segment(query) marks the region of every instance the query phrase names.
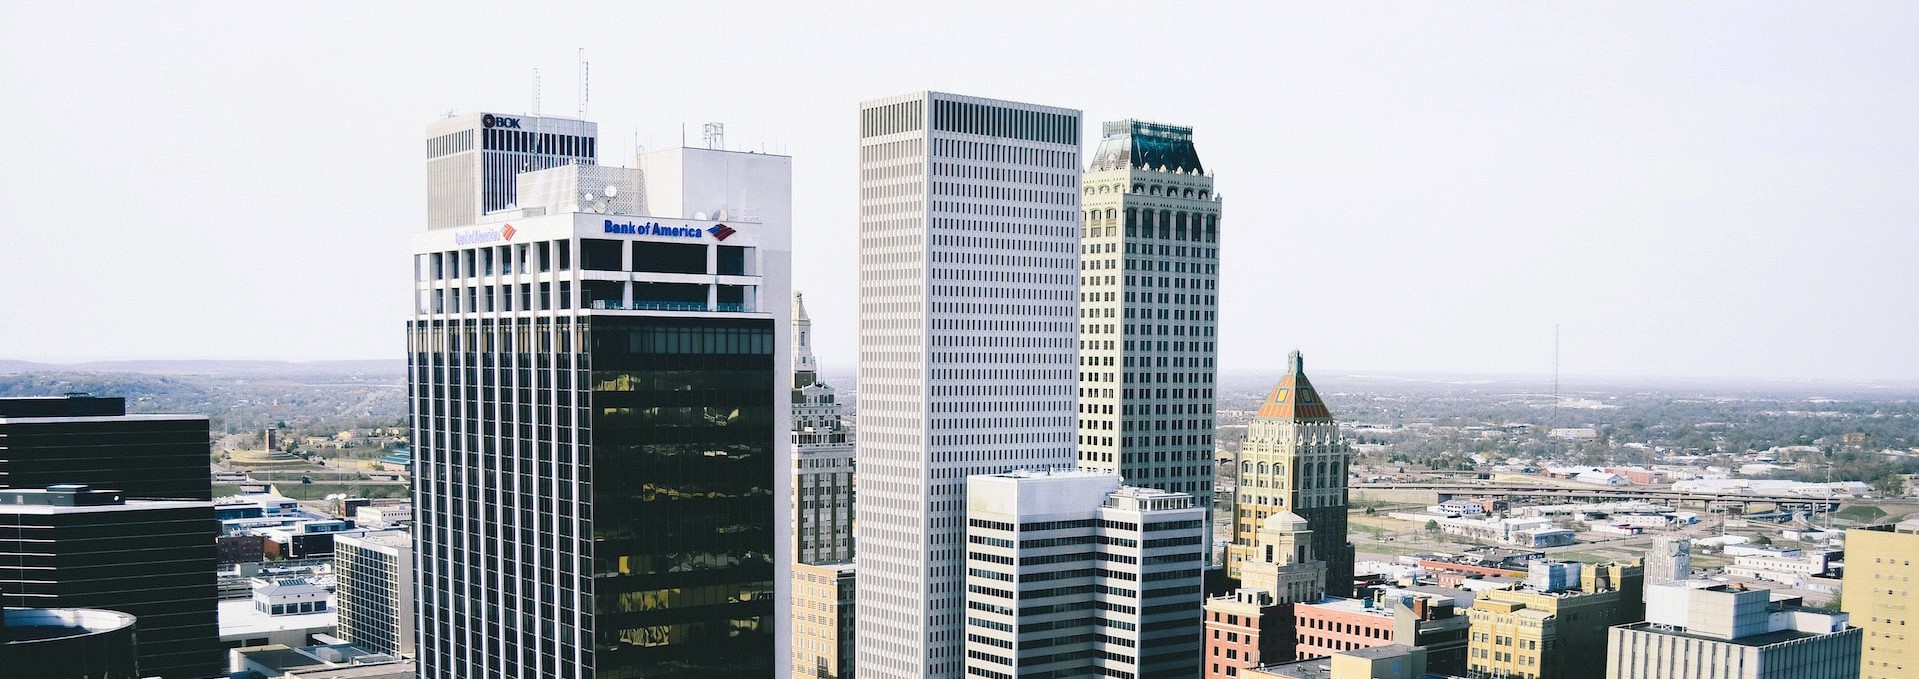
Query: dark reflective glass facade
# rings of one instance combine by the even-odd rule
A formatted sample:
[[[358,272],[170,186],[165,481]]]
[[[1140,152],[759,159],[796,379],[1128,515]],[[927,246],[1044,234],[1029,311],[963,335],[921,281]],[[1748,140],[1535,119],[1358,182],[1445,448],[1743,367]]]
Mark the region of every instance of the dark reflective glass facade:
[[[416,489],[420,669],[423,677],[767,677],[774,672],[774,580],[776,442],[785,438],[775,427],[774,340],[772,319],[607,316],[415,321],[410,330]]]
[[[774,382],[773,329],[769,320],[597,317],[591,322],[591,441],[596,665],[599,677],[769,677],[773,671],[774,625],[775,470],[773,391]]]

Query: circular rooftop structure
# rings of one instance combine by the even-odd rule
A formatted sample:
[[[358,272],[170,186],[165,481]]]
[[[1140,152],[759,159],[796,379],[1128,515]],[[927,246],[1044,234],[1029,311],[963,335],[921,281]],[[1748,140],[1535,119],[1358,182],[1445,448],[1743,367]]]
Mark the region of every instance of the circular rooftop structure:
[[[89,677],[138,677],[134,640],[135,616],[114,611],[94,609],[46,609],[8,608],[0,611],[0,659],[10,672],[22,672],[26,676],[54,679]]]

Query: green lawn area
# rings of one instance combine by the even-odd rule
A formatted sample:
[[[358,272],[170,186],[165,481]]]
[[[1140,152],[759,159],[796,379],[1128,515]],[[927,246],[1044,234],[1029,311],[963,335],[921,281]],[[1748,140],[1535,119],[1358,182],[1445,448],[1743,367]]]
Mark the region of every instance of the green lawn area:
[[[1886,511],[1877,506],[1866,504],[1850,504],[1831,514],[1835,518],[1861,523],[1870,523],[1878,520],[1888,515]]]

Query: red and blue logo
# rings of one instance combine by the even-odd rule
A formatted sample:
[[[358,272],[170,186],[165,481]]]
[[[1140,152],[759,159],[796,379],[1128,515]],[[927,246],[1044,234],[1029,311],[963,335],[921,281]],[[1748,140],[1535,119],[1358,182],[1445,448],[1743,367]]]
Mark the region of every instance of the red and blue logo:
[[[723,224],[717,224],[707,230],[716,240],[721,241],[725,240],[736,232],[736,230]]]

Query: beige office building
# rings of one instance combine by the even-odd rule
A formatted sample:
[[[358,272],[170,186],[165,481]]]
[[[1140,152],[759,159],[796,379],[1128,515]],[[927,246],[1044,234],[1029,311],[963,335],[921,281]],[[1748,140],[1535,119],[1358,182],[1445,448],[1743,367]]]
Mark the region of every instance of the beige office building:
[[[1894,526],[1848,530],[1846,534],[1846,570],[1843,583],[1842,609],[1851,615],[1851,623],[1864,630],[1860,677],[1864,679],[1919,679],[1919,652],[1909,646],[1919,640],[1919,602],[1913,595],[1919,573],[1919,520],[1905,520]]]
[[[800,564],[793,566],[793,679],[853,679],[856,647],[854,639],[854,612],[855,578],[853,565],[849,563],[827,564]]]
[[[1535,562],[1526,588],[1483,592],[1467,613],[1469,620],[1467,671],[1477,676],[1517,679],[1598,679],[1605,667],[1595,661],[1606,652],[1608,626],[1639,621],[1645,611],[1641,593],[1644,572],[1639,564],[1610,563],[1601,565]]]

